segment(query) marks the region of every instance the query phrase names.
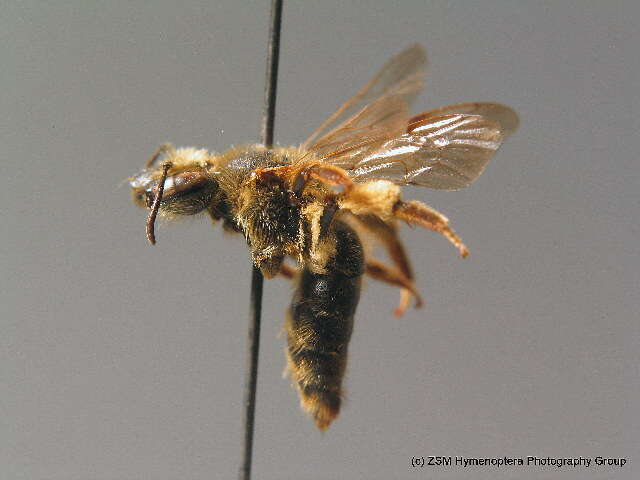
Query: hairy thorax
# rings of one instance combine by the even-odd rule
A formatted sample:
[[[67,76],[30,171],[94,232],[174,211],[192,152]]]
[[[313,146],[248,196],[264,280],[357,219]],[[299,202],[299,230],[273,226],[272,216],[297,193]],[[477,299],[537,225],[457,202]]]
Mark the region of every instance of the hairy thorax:
[[[295,191],[295,171],[290,176],[270,175],[270,169],[295,165],[303,154],[296,148],[279,148],[268,150],[259,145],[234,149],[216,158],[215,165],[220,190],[224,195],[228,210],[239,231],[244,234],[251,249],[253,258],[265,275],[270,277],[277,274],[285,257],[290,256],[302,263],[309,263],[314,271],[323,272],[326,266],[326,259],[331,255],[333,247],[331,225],[335,211],[331,189],[316,181],[308,181],[300,192]]]

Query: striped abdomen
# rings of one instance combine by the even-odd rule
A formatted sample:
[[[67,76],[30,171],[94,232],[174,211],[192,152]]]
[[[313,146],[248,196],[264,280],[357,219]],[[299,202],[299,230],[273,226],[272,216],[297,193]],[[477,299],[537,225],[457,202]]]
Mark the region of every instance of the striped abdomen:
[[[341,401],[341,387],[346,365],[348,343],[352,332],[354,315],[359,298],[361,280],[364,264],[361,244],[355,232],[341,222],[335,221],[331,232],[336,238],[336,253],[328,263],[326,274],[316,274],[305,268],[302,272],[288,315],[286,325],[288,344],[287,354],[289,369],[300,394],[302,408],[314,417],[317,427],[325,430],[339,412]]]

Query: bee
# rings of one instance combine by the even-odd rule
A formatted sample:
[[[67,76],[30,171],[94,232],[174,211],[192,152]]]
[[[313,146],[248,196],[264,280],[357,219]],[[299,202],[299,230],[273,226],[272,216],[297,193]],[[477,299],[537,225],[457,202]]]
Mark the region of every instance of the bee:
[[[506,136],[517,128],[518,116],[508,107],[494,103],[465,103],[410,115],[408,106],[423,88],[427,54],[421,46],[413,45],[392,58],[357,94],[338,109],[300,147],[268,147],[254,145],[232,148],[221,155],[197,148],[177,148],[165,143],[157,150],[140,173],[129,179],[135,203],[149,210],[146,226],[149,242],[155,243],[154,226],[157,214],[169,218],[205,212],[228,231],[244,235],[254,264],[267,279],[279,275],[295,279],[297,286],[286,316],[287,363],[294,387],[298,390],[302,409],[310,415],[319,429],[326,430],[339,412],[349,343],[364,274],[400,289],[400,302],[394,313],[400,317],[413,301],[418,308],[422,303],[408,257],[397,233],[401,222],[439,232],[465,257],[469,251],[443,214],[416,200],[403,201],[400,186],[415,185],[444,190],[456,190],[469,186],[481,173]],[[389,256],[391,264],[378,261],[371,252],[372,243],[379,243]],[[289,266],[287,259],[294,261],[297,267]]]

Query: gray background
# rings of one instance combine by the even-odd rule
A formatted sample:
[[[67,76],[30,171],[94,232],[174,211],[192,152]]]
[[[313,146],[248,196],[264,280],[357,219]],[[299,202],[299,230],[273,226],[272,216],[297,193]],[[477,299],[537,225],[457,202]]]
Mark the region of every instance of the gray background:
[[[472,252],[463,262],[441,236],[423,230],[404,230],[427,306],[398,320],[390,315],[398,292],[371,281],[363,296],[356,321],[346,385],[348,396],[341,418],[323,435],[299,412],[297,397],[281,374],[284,365],[282,323],[291,288],[283,279],[266,283],[254,464],[256,478],[387,478],[637,478],[640,473],[638,353],[638,108],[638,3],[631,1],[437,1],[422,2],[286,2],[276,134],[281,144],[297,144],[392,55],[414,41],[426,45],[431,56],[428,89],[416,109],[477,100],[504,102],[519,111],[523,123],[475,185],[456,194],[408,187],[404,196],[424,200],[450,217]],[[159,227],[157,247],[148,246],[144,233],[145,212],[133,206],[123,180],[136,171],[161,141],[218,149],[258,140],[268,16],[267,2],[2,2],[0,97],[1,174],[0,473],[1,479],[187,479],[234,478],[238,466],[250,265],[242,238],[225,236],[202,217]],[[488,468],[411,471],[409,460],[412,455],[628,457],[625,469]]]

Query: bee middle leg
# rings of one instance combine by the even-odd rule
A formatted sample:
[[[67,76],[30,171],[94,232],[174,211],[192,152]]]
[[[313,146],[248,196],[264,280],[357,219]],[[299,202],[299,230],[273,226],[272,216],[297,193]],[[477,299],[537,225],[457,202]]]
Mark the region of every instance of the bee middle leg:
[[[361,243],[355,232],[343,222],[335,221],[332,227],[336,247],[334,255],[329,260],[323,273],[315,273],[309,265],[305,265],[298,279],[298,286],[287,315],[286,328],[288,344],[287,350],[288,368],[300,396],[301,407],[313,417],[318,428],[322,430],[326,429],[339,413],[342,396],[342,381],[346,366],[348,345],[353,327],[353,319],[360,295],[361,277],[364,272],[364,258]]]
[[[413,271],[404,247],[398,236],[398,227],[385,221],[376,216],[368,214],[355,216],[359,223],[374,235],[385,247],[389,256],[398,270],[393,269],[381,264],[367,266],[368,275],[396,286],[400,286],[400,301],[398,306],[394,311],[395,316],[401,316],[407,311],[412,294],[415,298],[417,308],[421,308],[422,300],[415,287]]]
[[[279,274],[283,277],[287,279],[293,280],[299,272],[300,271],[296,268],[291,266],[285,263],[283,263],[280,268],[280,270]]]

